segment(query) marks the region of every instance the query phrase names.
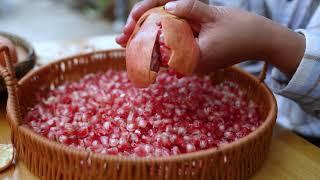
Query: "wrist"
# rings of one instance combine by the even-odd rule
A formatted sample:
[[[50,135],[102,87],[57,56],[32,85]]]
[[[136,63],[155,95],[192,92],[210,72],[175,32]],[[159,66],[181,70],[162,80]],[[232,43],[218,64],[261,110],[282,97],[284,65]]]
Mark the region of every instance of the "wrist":
[[[278,24],[273,23],[270,29],[270,37],[267,41],[268,48],[266,48],[268,51],[266,56],[266,60],[271,64],[278,68],[279,70],[288,75],[293,75],[298,67],[304,55],[305,50],[306,46],[306,41],[304,36]]]

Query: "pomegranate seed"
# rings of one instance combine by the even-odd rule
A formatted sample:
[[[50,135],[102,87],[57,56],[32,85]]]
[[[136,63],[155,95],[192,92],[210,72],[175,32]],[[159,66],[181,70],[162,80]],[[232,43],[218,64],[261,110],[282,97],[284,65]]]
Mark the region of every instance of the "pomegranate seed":
[[[132,122],[133,118],[134,115],[132,111],[131,110],[127,118],[127,122]]]
[[[169,137],[166,133],[162,133],[160,136],[160,141],[162,146],[166,147],[170,147],[171,143]]]
[[[119,145],[120,145],[124,146],[128,143],[126,138],[125,137],[121,137],[119,140]]]
[[[201,149],[205,149],[207,146],[207,142],[205,140],[201,140],[200,143],[200,147]]]
[[[114,147],[107,149],[107,153],[111,155],[117,155],[119,153],[118,148]]]
[[[138,117],[137,119],[138,123],[138,126],[142,128],[145,128],[147,125],[147,121],[145,121],[142,117]]]
[[[195,146],[192,144],[187,144],[186,149],[187,152],[192,152],[196,150]]]
[[[110,146],[112,146],[113,147],[118,145],[119,141],[118,139],[111,138],[109,141]]]
[[[179,147],[175,146],[173,147],[172,147],[171,151],[173,155],[176,155],[181,153],[179,149]]]
[[[171,70],[159,72],[156,83],[145,89],[135,89],[128,79],[126,72],[110,70],[102,74],[89,74],[77,82],[67,83],[47,91],[42,88],[36,94],[38,103],[28,111],[24,119],[32,130],[50,139],[69,146],[97,153],[126,156],[155,157],[181,154],[220,146],[246,136],[256,129],[262,122],[258,106],[252,101],[248,100],[246,92],[241,90],[237,84],[227,81],[216,84],[212,84],[209,76],[202,77],[190,76],[179,79],[175,77],[177,73]],[[160,58],[163,58],[161,63],[165,63],[168,59],[164,45],[160,43]],[[162,41],[160,36],[158,41]]]
[[[227,139],[234,140],[235,138],[235,134],[233,132],[227,131],[224,133],[224,135]]]
[[[135,129],[135,124],[131,123],[126,125],[128,126],[126,127],[129,132],[131,132],[135,130],[134,127]]]
[[[225,126],[224,125],[220,125],[219,128],[220,131],[224,132],[225,130]]]
[[[183,127],[178,127],[178,132],[176,132],[180,135],[184,135],[186,133],[186,129]]]

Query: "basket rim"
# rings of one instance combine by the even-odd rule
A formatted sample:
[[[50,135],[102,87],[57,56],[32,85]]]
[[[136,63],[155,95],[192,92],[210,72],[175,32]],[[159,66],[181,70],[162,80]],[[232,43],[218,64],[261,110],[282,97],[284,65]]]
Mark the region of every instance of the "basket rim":
[[[270,89],[267,87],[265,83],[260,82],[255,76],[239,68],[235,67],[230,67],[231,70],[244,75],[254,81],[257,85],[262,87],[262,91],[264,91],[267,96],[268,102],[271,106],[266,118],[260,126],[255,130],[248,135],[244,137],[230,143],[227,143],[221,146],[193,152],[163,157],[130,157],[114,155],[102,154],[87,151],[84,149],[77,149],[57,142],[44,137],[28,128],[24,123],[19,127],[17,122],[15,122],[13,114],[14,113],[11,100],[9,98],[7,105],[7,116],[10,122],[12,121],[13,126],[17,126],[18,131],[21,133],[26,133],[36,141],[44,144],[50,148],[62,150],[63,153],[70,154],[75,154],[81,155],[84,157],[92,157],[97,158],[101,160],[108,161],[115,161],[120,163],[133,162],[137,163],[156,162],[163,162],[178,161],[188,160],[201,157],[206,157],[210,155],[222,153],[226,151],[240,147],[245,144],[251,141],[257,137],[262,136],[264,132],[273,126],[276,120],[277,109],[277,105],[276,100]],[[112,49],[106,50],[92,52],[74,56],[67,57],[40,67],[38,69],[31,71],[18,82],[19,86],[27,81],[27,80],[43,70],[51,66],[70,61],[74,58],[81,58],[82,56],[93,55],[100,53],[112,52],[117,51],[124,51],[121,49]]]

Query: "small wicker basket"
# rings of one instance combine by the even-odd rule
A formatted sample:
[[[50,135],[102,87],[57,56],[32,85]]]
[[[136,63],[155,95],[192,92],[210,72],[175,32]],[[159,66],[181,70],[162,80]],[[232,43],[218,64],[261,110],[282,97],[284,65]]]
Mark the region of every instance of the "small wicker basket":
[[[44,86],[49,89],[65,82],[77,80],[86,74],[104,71],[110,68],[118,70],[125,69],[125,54],[123,50],[113,50],[96,52],[64,59],[48,65],[31,72],[17,83],[9,58],[8,48],[2,47],[0,52],[6,53],[7,68],[0,67],[0,72],[6,83],[9,96],[7,106],[7,114],[12,131],[12,141],[16,149],[16,155],[19,160],[23,161],[31,172],[43,179],[101,179],[120,180],[179,179],[248,179],[262,164],[267,156],[272,135],[272,130],[275,122],[277,109],[274,97],[270,91],[262,81],[265,76],[265,69],[259,80],[251,75],[235,68],[230,68],[211,74],[212,80],[218,82],[226,79],[236,82],[249,93],[250,97],[261,106],[262,115],[265,121],[260,127],[246,137],[220,147],[186,154],[156,158],[132,158],[98,154],[72,148],[50,140],[34,132],[24,124],[23,118],[28,108],[36,103],[34,96],[38,88]]]
[[[21,37],[17,36],[17,35],[6,32],[0,32],[0,36],[3,36],[11,40],[12,41],[14,45],[22,47],[26,52],[27,53],[27,57],[24,59],[19,59],[17,63],[13,65],[13,67],[15,74],[18,80],[19,79],[21,78],[30,71],[36,64],[36,56],[35,51],[33,47],[28,41]],[[6,92],[6,86],[4,81],[1,77],[0,79],[0,95]]]

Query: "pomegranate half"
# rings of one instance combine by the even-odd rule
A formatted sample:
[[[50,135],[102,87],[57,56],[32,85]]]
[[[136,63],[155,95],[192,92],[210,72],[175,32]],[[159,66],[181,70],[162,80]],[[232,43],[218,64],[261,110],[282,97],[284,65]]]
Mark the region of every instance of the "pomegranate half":
[[[192,29],[187,21],[166,12],[163,7],[157,7],[148,11],[139,19],[135,28],[128,42],[126,50],[126,64],[129,78],[134,85],[134,86],[144,88],[155,82],[157,74],[161,67],[173,69],[177,74],[188,75],[192,73],[197,63],[200,56],[200,51],[195,39]]]

